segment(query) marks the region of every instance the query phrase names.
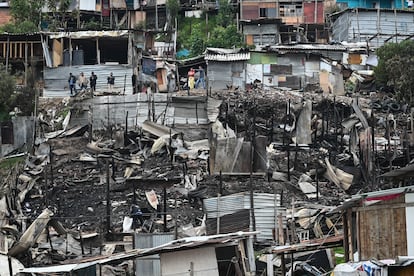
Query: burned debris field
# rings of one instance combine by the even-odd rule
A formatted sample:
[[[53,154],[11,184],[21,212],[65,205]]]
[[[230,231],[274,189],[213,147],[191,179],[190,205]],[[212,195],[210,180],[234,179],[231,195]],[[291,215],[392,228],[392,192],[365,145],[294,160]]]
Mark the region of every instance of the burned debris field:
[[[285,243],[301,244],[309,240],[343,237],[344,227],[340,206],[354,195],[378,189],[393,188],[409,185],[402,169],[401,177],[387,178],[388,173],[397,174],[411,159],[411,114],[401,108],[386,109],[377,105],[382,102],[398,104],[387,96],[379,93],[354,97],[325,95],[318,91],[310,92],[255,88],[255,91],[215,91],[206,96],[196,96],[198,108],[206,110],[205,117],[216,118],[208,124],[179,124],[163,125],[148,119],[128,129],[107,116],[110,112],[92,115],[91,99],[72,99],[68,102],[48,101],[41,103],[39,111],[42,122],[37,128],[39,138],[34,152],[26,156],[16,155],[20,160],[3,171],[3,203],[7,211],[3,213],[3,230],[13,255],[27,266],[49,265],[69,262],[102,254],[118,254],[137,247],[130,234],[171,234],[174,238],[231,233],[242,231],[257,231],[254,246],[261,253]],[[72,116],[71,120],[78,122],[85,116],[90,120],[84,125],[64,125],[64,117]],[[194,108],[195,103],[190,97],[178,96],[185,108]],[[93,129],[98,121],[104,125],[104,129]],[[278,268],[282,271],[290,268],[288,263]],[[120,263],[113,262],[107,265],[115,269]],[[32,239],[21,234],[32,231]],[[38,230],[29,229],[28,225],[36,225]]]

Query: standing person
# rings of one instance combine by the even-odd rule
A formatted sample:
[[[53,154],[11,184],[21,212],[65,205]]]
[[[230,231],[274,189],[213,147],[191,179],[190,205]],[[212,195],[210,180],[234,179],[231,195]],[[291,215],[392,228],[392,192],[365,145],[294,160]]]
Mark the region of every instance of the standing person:
[[[195,70],[192,67],[188,72],[188,85],[189,89],[193,89],[194,87],[195,82],[194,81]]]
[[[113,90],[115,78],[113,75],[113,73],[111,72],[107,79],[108,88],[111,93]]]
[[[94,74],[94,72],[91,72],[90,81],[91,91],[92,93],[96,91],[96,85],[97,79],[97,75]]]
[[[80,85],[81,90],[84,89],[88,88],[87,87],[88,81],[86,77],[82,71],[78,79],[79,87]]]
[[[69,75],[68,81],[70,90],[70,94],[71,96],[75,94],[76,94],[76,87],[75,89],[76,80],[75,76],[71,73]]]
[[[195,84],[195,88],[199,88],[198,87],[201,81],[203,89],[207,88],[205,86],[205,71],[201,65],[200,64],[199,69],[195,70],[199,72],[199,77]]]
[[[137,92],[137,75],[134,73],[132,76],[132,80],[133,94],[136,94]]]

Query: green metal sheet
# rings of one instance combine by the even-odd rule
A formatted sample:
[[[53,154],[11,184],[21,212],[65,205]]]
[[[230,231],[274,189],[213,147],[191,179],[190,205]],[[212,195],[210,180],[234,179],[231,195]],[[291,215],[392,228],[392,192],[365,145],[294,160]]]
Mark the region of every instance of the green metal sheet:
[[[277,64],[277,57],[275,53],[266,53],[250,52],[250,60],[247,62],[250,64]]]

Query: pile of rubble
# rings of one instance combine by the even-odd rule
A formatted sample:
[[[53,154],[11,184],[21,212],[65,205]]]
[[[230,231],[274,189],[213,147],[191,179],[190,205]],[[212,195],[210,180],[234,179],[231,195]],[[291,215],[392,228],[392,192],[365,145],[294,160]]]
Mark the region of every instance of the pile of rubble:
[[[248,213],[259,215],[260,208],[274,208],[274,230],[263,244],[294,242],[340,234],[342,226],[339,213],[331,211],[354,193],[400,184],[387,182],[379,176],[397,166],[402,167],[411,159],[408,140],[412,135],[407,127],[413,124],[412,117],[405,108],[389,97],[386,104],[380,94],[350,98],[306,92],[257,89],[249,92],[235,91],[222,91],[213,93],[212,97],[223,101],[218,120],[212,125],[176,125],[169,127],[148,121],[127,131],[119,126],[112,126],[110,131],[92,130],[90,125],[68,127],[71,115],[76,111],[70,107],[74,99],[53,103],[48,102],[40,108],[38,132],[35,150],[3,180],[1,226],[7,238],[9,255],[18,257],[26,264],[49,264],[80,256],[112,253],[121,249],[113,245],[122,243],[124,233],[139,232],[148,233],[171,232],[177,237],[221,233],[232,230],[248,230],[257,226],[251,224]],[[225,213],[217,202],[229,203],[233,198],[247,203]],[[239,221],[241,229],[232,229]],[[372,131],[376,135],[372,141],[369,137]],[[262,200],[256,208],[251,203]],[[53,226],[54,231],[49,232],[47,225]],[[235,222],[239,214],[241,219]]]

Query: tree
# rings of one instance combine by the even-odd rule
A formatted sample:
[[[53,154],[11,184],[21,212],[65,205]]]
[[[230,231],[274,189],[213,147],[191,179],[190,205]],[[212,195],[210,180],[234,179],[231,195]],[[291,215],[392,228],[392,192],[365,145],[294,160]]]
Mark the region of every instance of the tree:
[[[409,40],[399,43],[388,43],[376,50],[379,58],[378,65],[375,70],[377,84],[384,85],[393,86],[396,93],[399,99],[408,103],[413,104],[414,102],[413,94],[414,90],[414,78],[412,77],[414,72],[414,41]]]
[[[171,29],[174,24],[173,19],[175,19],[177,17],[180,10],[180,4],[179,0],[167,0],[166,4],[167,12],[167,20]]]
[[[66,23],[67,25],[66,13],[72,1],[70,0],[46,0],[46,4],[48,9],[50,13],[48,16],[48,29],[51,31],[56,31],[60,28],[66,29],[67,28]]]
[[[234,14],[232,5],[226,0],[219,0],[219,9],[216,21],[219,26],[224,27],[229,26],[227,25],[232,24],[234,18]]]
[[[207,45],[207,46],[212,47],[229,48],[238,47],[242,47],[244,43],[243,42],[243,37],[237,30],[237,25],[233,24],[226,27],[218,26],[214,28],[211,34],[210,40],[208,40]]]
[[[12,97],[15,90],[15,80],[13,76],[9,74],[9,73],[4,65],[0,64],[0,107],[1,117],[4,119],[13,108],[13,101],[14,103],[13,97]]]
[[[14,0],[10,2],[10,12],[13,19],[13,23],[6,24],[2,29],[5,31],[16,33],[22,33],[35,32],[39,30],[39,28],[41,17],[41,10],[44,4],[44,0]]]

